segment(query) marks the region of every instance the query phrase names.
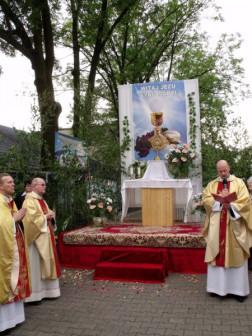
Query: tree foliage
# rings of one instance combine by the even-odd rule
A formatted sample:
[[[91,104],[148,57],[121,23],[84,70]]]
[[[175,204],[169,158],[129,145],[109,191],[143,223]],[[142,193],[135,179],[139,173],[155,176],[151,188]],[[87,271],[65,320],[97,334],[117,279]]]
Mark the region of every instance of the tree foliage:
[[[236,174],[247,171],[241,168],[243,163],[236,160],[243,148],[249,147],[248,142],[248,137],[243,124],[241,122],[240,117],[234,116],[232,112],[232,105],[236,102],[238,97],[243,97],[247,95],[248,91],[247,85],[243,83],[244,79],[244,70],[242,67],[242,60],[236,57],[235,53],[240,46],[241,42],[239,36],[229,35],[223,34],[218,43],[215,49],[209,48],[209,42],[205,34],[198,34],[195,32],[189,46],[180,53],[180,60],[176,65],[173,72],[174,78],[180,79],[189,78],[198,78],[199,82],[201,125],[202,155],[203,181],[204,184],[216,175],[215,164],[217,160],[224,158],[229,161],[232,167],[238,169]]]
[[[235,55],[240,46],[241,41],[239,36],[223,34],[215,48],[210,48],[209,39],[206,33],[200,33],[199,25],[202,13],[206,8],[215,6],[214,0],[129,0],[66,0],[62,2],[55,0],[30,0],[12,1],[0,0],[0,48],[11,56],[17,50],[30,60],[35,76],[35,84],[37,89],[41,121],[42,141],[42,158],[46,158],[46,147],[52,156],[54,152],[54,133],[56,129],[61,106],[55,101],[52,77],[55,66],[54,48],[58,42],[73,50],[73,62],[69,65],[65,77],[62,73],[62,83],[73,90],[73,126],[74,134],[79,136],[89,148],[89,157],[93,163],[92,173],[96,170],[97,176],[106,178],[111,176],[120,184],[121,155],[128,145],[120,146],[119,138],[118,85],[154,81],[199,78],[202,145],[202,159],[204,184],[215,175],[215,162],[219,159],[228,159],[234,171],[246,177],[251,174],[251,148],[248,144],[247,137],[241,122],[232,115],[232,106],[238,98],[246,96],[248,90],[244,82],[244,72],[241,59]],[[216,7],[216,19],[220,19],[219,11]],[[60,8],[59,3],[66,5]],[[98,162],[102,163],[100,170]],[[65,175],[60,170],[59,175]]]
[[[34,83],[37,91],[41,123],[42,149],[41,155],[42,159],[42,164],[45,166],[49,164],[48,159],[52,160],[54,156],[54,136],[55,132],[58,128],[58,119],[61,111],[61,107],[59,103],[55,101],[52,75],[55,62],[54,49],[55,45],[54,36],[54,26],[57,10],[59,10],[59,2],[56,0],[12,0],[8,1],[4,0],[0,0],[0,47],[2,51],[10,55],[14,55],[18,51],[30,61],[35,77]]]

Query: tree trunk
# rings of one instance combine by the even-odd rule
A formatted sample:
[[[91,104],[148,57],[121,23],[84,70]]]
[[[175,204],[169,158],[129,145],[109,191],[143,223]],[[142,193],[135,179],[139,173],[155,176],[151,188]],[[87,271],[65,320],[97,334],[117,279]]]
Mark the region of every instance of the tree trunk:
[[[73,52],[73,56],[74,62],[72,74],[73,76],[73,84],[74,94],[73,101],[74,99],[73,114],[73,133],[76,138],[79,134],[80,124],[80,58],[79,53],[80,49],[78,37],[79,31],[79,16],[80,4],[80,0],[71,0],[72,23],[72,34]]]
[[[45,66],[37,64],[34,69],[35,75],[35,84],[38,96],[38,100],[40,113],[41,123],[41,139],[42,143],[41,152],[41,164],[43,169],[48,169],[52,166],[54,158],[55,148],[55,133],[58,129],[58,119],[61,112],[61,105],[55,101],[53,85],[52,79],[52,75],[47,73]]]
[[[30,60],[35,74],[35,85],[37,90],[41,122],[41,137],[42,143],[41,160],[41,164],[43,168],[51,167],[54,159],[55,137],[55,133],[58,129],[58,120],[61,110],[60,104],[55,101],[52,74],[55,60],[54,53],[54,44],[53,27],[51,17],[51,8],[50,10],[51,1],[47,0],[41,0],[19,1],[15,0],[11,1],[0,0],[0,9],[1,13],[0,20],[0,43],[2,39],[12,49],[20,51],[26,57]]]

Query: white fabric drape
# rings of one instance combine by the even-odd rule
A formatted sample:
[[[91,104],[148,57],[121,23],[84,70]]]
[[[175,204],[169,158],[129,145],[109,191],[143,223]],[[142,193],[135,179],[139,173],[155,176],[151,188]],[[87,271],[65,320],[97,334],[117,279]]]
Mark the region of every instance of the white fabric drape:
[[[228,294],[232,294],[242,296],[247,296],[250,291],[249,287],[248,272],[248,260],[240,267],[236,268],[227,268],[209,265],[208,264],[207,281],[207,292],[215,293],[221,296],[224,296]]]
[[[40,263],[40,257],[38,252],[37,249],[34,244],[31,244],[30,249],[29,247],[30,263],[31,279],[32,287],[32,291],[31,296],[25,299],[25,302],[29,302],[40,301],[44,298],[56,298],[60,296],[60,292],[59,281],[58,279],[52,280],[42,280],[41,278]]]
[[[23,301],[19,301],[19,302],[10,303],[8,304],[0,305],[0,332],[14,327],[18,324],[22,323],[25,319],[24,310],[24,306]]]
[[[23,301],[17,301],[19,302],[15,302],[6,304],[0,304],[0,332],[14,327],[18,324],[24,322],[25,318]],[[13,297],[17,286],[19,275],[19,255],[17,243],[16,238],[16,229],[14,220],[13,219],[14,235],[14,242],[13,259],[11,275],[11,288],[13,292]]]

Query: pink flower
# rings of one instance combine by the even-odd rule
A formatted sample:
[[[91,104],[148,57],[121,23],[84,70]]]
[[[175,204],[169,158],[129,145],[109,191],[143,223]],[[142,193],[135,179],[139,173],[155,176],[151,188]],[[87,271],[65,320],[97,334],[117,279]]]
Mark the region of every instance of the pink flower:
[[[174,163],[178,162],[178,159],[177,158],[173,158],[172,161]]]
[[[187,160],[187,158],[183,156],[181,157],[181,161],[186,162]]]
[[[98,205],[99,208],[104,208],[104,203],[103,202],[99,202]]]

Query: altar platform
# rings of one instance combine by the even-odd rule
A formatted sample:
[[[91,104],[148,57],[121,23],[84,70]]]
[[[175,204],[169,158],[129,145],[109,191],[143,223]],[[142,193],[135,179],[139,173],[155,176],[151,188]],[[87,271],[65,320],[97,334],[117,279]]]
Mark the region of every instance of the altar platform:
[[[206,264],[204,263],[205,245],[205,241],[202,235],[202,226],[197,223],[187,223],[177,222],[171,227],[145,227],[138,223],[121,223],[99,227],[88,226],[60,234],[58,247],[60,259],[62,266],[67,267],[83,269],[95,269],[95,279],[105,280],[107,279],[129,281],[154,282],[162,282],[169,272],[184,273],[206,273]],[[151,275],[154,269],[158,274],[156,278]],[[145,274],[141,281],[141,277],[138,273]],[[149,270],[145,269],[149,265]],[[112,270],[107,269],[112,266]],[[163,266],[157,266],[158,263]],[[106,274],[103,273],[104,269]]]

